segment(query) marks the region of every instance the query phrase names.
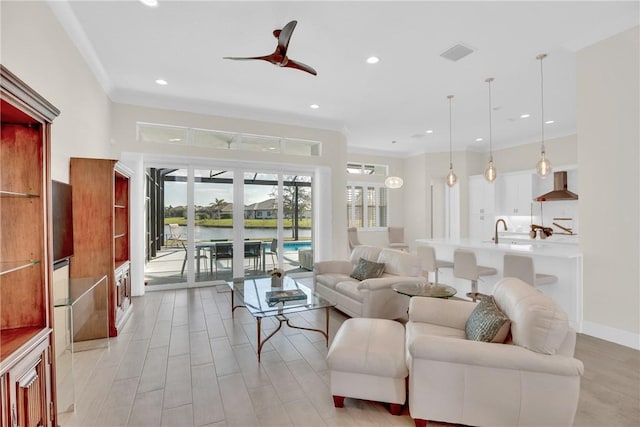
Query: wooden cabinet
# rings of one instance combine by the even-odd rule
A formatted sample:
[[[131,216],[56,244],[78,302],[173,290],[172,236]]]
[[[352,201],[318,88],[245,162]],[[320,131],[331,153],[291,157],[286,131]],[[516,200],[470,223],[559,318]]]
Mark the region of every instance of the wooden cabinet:
[[[498,205],[500,215],[505,215],[528,216],[531,214],[531,206],[533,202],[533,182],[532,173],[528,172],[514,173],[499,175],[496,181],[497,190],[500,197]]]
[[[1,132],[0,155],[0,371],[1,417],[3,426],[18,422],[20,426],[55,425],[55,393],[52,389],[53,363],[50,357],[52,342],[51,244],[50,215],[51,210],[50,191],[50,124],[60,112],[0,64],[0,98]]]
[[[485,180],[483,175],[475,175],[469,177],[469,238],[477,240],[489,240],[493,237],[495,189],[495,184],[489,183]]]
[[[70,164],[70,180],[72,187],[72,192],[74,215],[74,256],[71,261],[70,277],[74,278],[107,276],[109,285],[109,336],[116,336],[130,314],[131,302],[130,261],[130,221],[129,216],[130,198],[129,180],[131,172],[115,160],[104,159],[72,158]]]
[[[3,385],[0,389],[3,403],[3,415],[7,417],[2,419],[2,426],[38,426],[51,425],[54,409],[51,393],[51,368],[48,338],[43,338],[39,344],[11,368],[2,378]]]

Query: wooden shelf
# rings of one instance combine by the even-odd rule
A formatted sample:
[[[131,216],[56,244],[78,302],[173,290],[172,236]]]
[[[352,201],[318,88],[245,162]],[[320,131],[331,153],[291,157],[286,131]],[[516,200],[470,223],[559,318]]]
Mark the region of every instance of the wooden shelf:
[[[47,329],[40,326],[33,326],[29,327],[25,327],[0,330],[0,341],[2,344],[0,347],[0,363],[2,363],[10,356],[30,341],[30,340],[38,335]]]
[[[130,292],[121,292],[122,287],[119,283],[118,269],[121,265],[128,264],[130,257],[129,183],[129,172],[115,160],[107,159],[72,158],[70,164],[70,179],[72,187],[74,211],[74,256],[71,261],[70,278],[107,276],[109,285],[109,322],[110,336],[117,336],[119,327],[123,325],[131,306]],[[126,273],[126,283],[130,284],[129,275]]]
[[[0,424],[9,425],[6,409],[12,408],[11,422],[17,425],[42,425],[51,427],[57,425],[55,378],[55,361],[49,360],[53,344],[51,329],[53,308],[51,299],[52,267],[50,258],[50,188],[50,126],[59,111],[4,67],[0,63],[0,108],[1,126],[0,159],[0,382]],[[28,376],[30,382],[23,381]]]

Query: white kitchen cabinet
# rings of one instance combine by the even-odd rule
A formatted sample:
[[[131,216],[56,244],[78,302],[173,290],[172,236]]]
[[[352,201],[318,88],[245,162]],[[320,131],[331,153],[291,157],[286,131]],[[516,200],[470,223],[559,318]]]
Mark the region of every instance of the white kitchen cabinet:
[[[533,202],[533,179],[531,171],[514,173],[499,175],[496,181],[497,201],[498,208],[497,213],[500,215],[516,215],[521,216],[530,215],[531,211],[531,205]]]
[[[495,207],[495,184],[488,183],[482,175],[469,176],[469,236],[471,239],[484,240],[490,240],[493,235],[493,230]]]

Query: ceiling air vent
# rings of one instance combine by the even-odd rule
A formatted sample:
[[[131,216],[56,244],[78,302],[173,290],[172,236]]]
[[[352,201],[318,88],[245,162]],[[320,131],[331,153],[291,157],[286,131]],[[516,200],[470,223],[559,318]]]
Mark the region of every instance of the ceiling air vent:
[[[457,44],[445,51],[440,56],[446,59],[453,61],[457,61],[470,54],[474,51],[474,50],[466,46],[461,44]]]

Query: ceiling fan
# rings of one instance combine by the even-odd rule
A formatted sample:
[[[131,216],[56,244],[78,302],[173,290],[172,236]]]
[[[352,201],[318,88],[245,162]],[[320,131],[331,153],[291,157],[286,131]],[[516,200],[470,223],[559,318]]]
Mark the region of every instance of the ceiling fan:
[[[283,29],[277,29],[273,31],[273,35],[278,41],[275,51],[271,55],[252,57],[225,57],[222,59],[241,60],[264,60],[281,67],[287,67],[301,70],[309,73],[313,75],[317,75],[316,70],[309,66],[300,62],[291,59],[287,57],[287,51],[289,42],[294,29],[298,22],[294,20],[285,25]]]

